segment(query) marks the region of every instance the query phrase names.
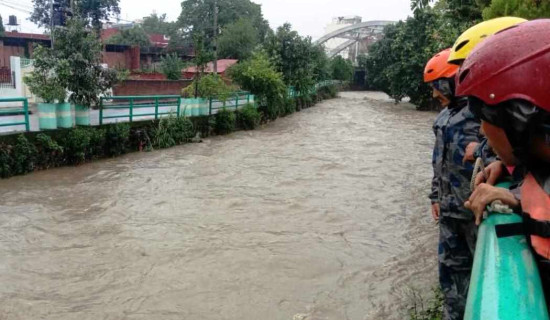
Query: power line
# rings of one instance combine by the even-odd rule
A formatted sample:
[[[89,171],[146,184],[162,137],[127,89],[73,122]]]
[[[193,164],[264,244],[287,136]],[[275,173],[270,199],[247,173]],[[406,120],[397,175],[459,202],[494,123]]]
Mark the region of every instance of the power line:
[[[3,1],[0,1],[0,5],[2,5],[9,8],[22,12],[29,14],[32,14],[32,11],[25,9],[17,7],[13,5],[11,5]]]
[[[26,9],[33,9],[33,5],[29,4],[22,3],[11,0],[3,0],[3,2],[4,2],[11,5],[20,7]]]

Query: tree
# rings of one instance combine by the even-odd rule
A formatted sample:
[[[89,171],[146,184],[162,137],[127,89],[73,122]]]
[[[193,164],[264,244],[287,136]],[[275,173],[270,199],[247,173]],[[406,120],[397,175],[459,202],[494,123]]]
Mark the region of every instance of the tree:
[[[176,32],[176,26],[175,22],[169,22],[166,18],[166,14],[159,15],[154,13],[149,16],[143,18],[143,22],[140,24],[145,32],[150,34],[153,33],[166,35],[171,36]]]
[[[151,45],[150,40],[148,36],[145,32],[142,27],[138,26],[134,26],[133,28],[120,30],[119,32],[106,40],[106,43],[111,44],[126,45],[133,46],[137,46],[146,47]]]
[[[114,85],[117,76],[114,70],[104,69],[101,65],[101,55],[102,45],[94,32],[90,32],[85,28],[86,22],[77,18],[69,20],[66,28],[59,28],[55,30],[56,45],[55,50],[55,58],[59,61],[66,61],[68,67],[70,71],[62,76],[60,76],[63,86],[70,92],[69,101],[73,103],[87,107],[98,104],[100,95],[104,93]]]
[[[316,76],[314,73],[316,66],[311,58],[316,55],[318,50],[309,37],[301,37],[297,32],[292,30],[292,26],[287,23],[277,29],[277,32],[269,36],[264,43],[264,47],[267,53],[277,70],[282,73],[285,83],[291,86],[295,86],[297,91],[302,92],[306,92],[315,84]]]
[[[266,118],[273,120],[283,113],[283,103],[286,91],[286,87],[282,79],[282,75],[274,67],[265,53],[261,52],[257,52],[248,60],[235,65],[228,70],[228,74],[231,79],[241,86],[242,89],[247,90],[256,95],[260,105],[260,109],[264,114]]]
[[[398,101],[408,96],[412,103],[424,108],[429,106],[431,102],[431,90],[423,81],[423,71],[425,64],[431,56],[446,47],[450,47],[457,37],[445,34],[441,30],[452,29],[441,13],[429,8],[415,12],[414,17],[410,17],[405,21],[401,21],[396,24],[387,26],[384,30],[384,37],[372,46],[366,61],[367,81],[376,88],[383,91]]]
[[[73,0],[74,9],[73,16],[77,16],[86,21],[86,26],[91,26],[99,33],[100,30],[104,21],[108,21],[112,14],[120,14],[119,1],[121,0]],[[42,27],[49,27],[51,22],[51,13],[50,6],[52,0],[33,0],[34,9],[32,14],[30,20]],[[53,14],[65,14],[65,12],[71,8],[71,0],[57,0],[62,11]]]
[[[411,8],[415,14],[419,13],[430,8],[430,3],[436,2],[435,7],[437,9],[444,9],[443,12],[447,17],[459,23],[464,22],[478,21],[481,20],[481,13],[483,8],[489,4],[490,4],[491,0],[441,0],[437,1],[433,0],[411,0]]]
[[[2,17],[0,14],[0,36],[4,36],[5,29],[4,28]]]
[[[542,0],[493,0],[490,5],[483,10],[483,18],[486,20],[503,16],[515,16],[527,19],[546,18],[550,17],[550,2]]]
[[[205,34],[205,44],[208,49],[211,46],[213,37],[215,33],[213,27],[214,0],[186,0],[181,3],[182,10],[177,23],[178,29],[182,29],[185,37],[190,38],[192,33],[198,32]],[[260,5],[254,3],[249,0],[217,0],[218,4],[218,27],[222,29],[242,18],[249,19],[258,33],[260,43],[265,38],[270,29],[267,21],[263,17]]]
[[[345,59],[340,56],[335,56],[331,61],[330,65],[332,77],[333,80],[349,81],[352,79],[354,71],[353,65],[350,61]]]
[[[258,43],[258,31],[255,29],[250,20],[242,18],[238,20],[238,21],[228,25],[224,28],[218,40],[219,52],[219,56],[225,58],[232,58],[242,60],[249,58],[252,54],[252,52]]]
[[[34,50],[34,67],[33,71],[24,77],[24,82],[28,85],[31,92],[40,98],[46,103],[64,102],[66,98],[65,80],[70,70],[69,63],[65,60],[59,60],[51,49],[39,46]]]
[[[163,73],[164,73],[168,80],[179,80],[181,77],[183,67],[183,63],[176,53],[173,53],[161,58],[161,68]]]

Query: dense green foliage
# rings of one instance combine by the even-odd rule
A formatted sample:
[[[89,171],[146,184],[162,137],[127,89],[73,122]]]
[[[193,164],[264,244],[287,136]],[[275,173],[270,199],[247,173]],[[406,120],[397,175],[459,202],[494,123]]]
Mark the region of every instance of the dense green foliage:
[[[182,10],[176,26],[184,32],[181,36],[189,38],[194,34],[201,33],[205,35],[205,42],[207,49],[211,48],[212,41],[215,34],[213,28],[214,20],[213,16],[214,10],[214,0],[186,0],[181,3]],[[270,30],[268,22],[263,18],[261,6],[249,0],[217,0],[218,4],[218,25],[221,30],[243,18],[249,19],[256,30],[260,41],[264,39]]]
[[[163,73],[167,78],[169,80],[178,80],[181,78],[184,65],[183,61],[180,59],[176,53],[173,53],[161,58],[161,69]]]
[[[2,17],[0,14],[0,37],[4,36],[5,29],[3,23]]]
[[[492,0],[491,4],[483,10],[483,17],[485,20],[503,16],[515,16],[528,19],[545,18],[550,18],[550,2],[543,0]]]
[[[283,79],[286,84],[290,86],[295,86],[298,91],[303,92],[310,88],[319,80],[326,76],[327,59],[323,47],[314,45],[309,37],[301,37],[296,31],[292,30],[292,26],[288,23],[278,28],[276,32],[268,37],[263,46],[265,50],[276,69],[283,75]]]
[[[334,80],[349,81],[353,78],[354,68],[350,60],[344,59],[340,56],[336,56],[331,60],[330,65],[330,70],[332,75],[332,79]]]
[[[235,112],[230,111],[224,108],[219,110],[215,117],[215,123],[214,128],[216,133],[220,135],[226,134],[230,133],[234,131],[236,126],[236,116]]]
[[[106,43],[109,44],[126,45],[133,46],[147,47],[151,45],[149,38],[147,34],[143,28],[139,26],[135,26],[129,29],[122,29],[116,34],[106,40]]]
[[[367,81],[370,86],[385,92],[397,101],[407,97],[421,109],[432,107],[434,103],[429,86],[423,83],[423,70],[426,63],[434,54],[452,45],[458,36],[469,27],[481,21],[482,17],[488,19],[509,15],[518,16],[530,19],[550,16],[550,2],[537,0],[411,0],[411,7],[414,13],[412,17],[393,25],[387,26],[384,31],[384,38],[372,46],[368,57],[361,58],[359,62],[360,67],[365,68],[367,73]]]
[[[267,119],[273,120],[283,113],[281,109],[282,108],[287,89],[282,79],[282,75],[274,69],[275,68],[264,53],[258,52],[251,59],[233,66],[227,72],[229,76],[243,89],[249,91],[255,95],[262,112]]]
[[[198,97],[209,99],[212,98],[216,98],[222,101],[224,101],[237,89],[233,87],[226,84],[221,77],[213,74],[209,74],[194,80],[192,84],[182,90],[182,95],[185,97],[189,97],[194,96],[196,91]]]
[[[101,29],[103,22],[108,21],[112,14],[120,14],[119,1],[121,0],[72,0],[74,4],[74,16],[77,16],[81,18],[85,21],[87,26],[92,26],[98,33]],[[41,27],[50,27],[51,12],[50,7],[52,0],[32,0],[34,9],[30,19]],[[70,4],[71,0],[58,0],[61,5],[61,10],[65,9],[70,9]]]
[[[258,32],[254,27],[251,21],[247,19],[242,18],[237,21],[226,26],[222,31],[218,41],[218,45],[219,51],[218,56],[221,58],[231,58],[241,60],[251,57],[253,50],[257,46],[259,37]]]
[[[141,25],[144,31],[149,34],[155,33],[164,35],[171,36],[175,33],[177,28],[175,22],[167,21],[166,14],[157,15],[157,13],[153,13],[148,16],[143,18]]]
[[[423,82],[423,72],[426,62],[436,53],[451,46],[460,33],[477,22],[465,17],[457,16],[451,19],[448,15],[449,9],[446,2],[438,2],[434,8],[427,6],[421,9],[415,10],[414,15],[406,20],[386,27],[384,31],[384,38],[372,46],[368,58],[359,61],[367,69],[367,81],[369,85],[385,92],[397,101],[407,97],[421,109],[430,108],[433,104],[430,87]]]
[[[252,130],[256,128],[260,123],[261,119],[261,115],[257,108],[256,108],[251,104],[247,104],[241,109],[237,113],[237,122],[239,126],[245,130]]]
[[[70,72],[69,61],[57,59],[53,51],[49,48],[38,46],[34,52],[34,67],[33,72],[24,77],[24,81],[27,85],[32,93],[43,100],[46,103],[53,103],[57,101],[62,102],[66,100],[65,81],[69,76]]]

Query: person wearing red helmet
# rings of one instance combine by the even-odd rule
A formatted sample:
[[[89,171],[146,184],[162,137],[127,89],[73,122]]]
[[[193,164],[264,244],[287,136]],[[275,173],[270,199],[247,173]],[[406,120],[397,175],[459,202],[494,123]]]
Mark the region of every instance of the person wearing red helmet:
[[[467,147],[473,144],[477,144],[481,138],[479,133],[480,127],[480,121],[469,111],[465,99],[457,99],[454,94],[455,84],[454,78],[459,67],[447,62],[450,53],[448,49],[437,54],[427,63],[424,74],[424,81],[430,84],[433,89],[433,96],[440,101],[442,105],[446,107],[438,116],[433,127],[436,139],[432,163],[434,171],[432,182],[432,191],[429,197],[432,203],[432,214],[435,220],[439,221],[440,232],[438,253],[440,286],[444,295],[444,320],[463,320],[473,261],[473,255],[477,234],[473,213],[464,207],[464,203],[468,198],[470,191],[470,182],[473,171],[472,164],[464,161]]]
[[[471,110],[482,119],[482,126],[491,145],[502,161],[491,164],[476,180],[477,186],[465,205],[475,213],[477,225],[479,224],[487,205],[498,200],[523,213],[524,217],[524,226],[536,257],[548,305],[550,294],[550,76],[550,19],[543,19],[523,23],[504,30],[488,38],[471,53],[464,63],[458,75],[457,95],[468,97]],[[523,181],[510,191],[492,186],[504,172],[503,164],[523,171]],[[488,176],[487,181],[482,176]]]

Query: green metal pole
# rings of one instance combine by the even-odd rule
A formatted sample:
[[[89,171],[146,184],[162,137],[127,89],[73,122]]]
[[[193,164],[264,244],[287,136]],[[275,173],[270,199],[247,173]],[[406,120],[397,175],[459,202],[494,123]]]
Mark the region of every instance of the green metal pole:
[[[29,132],[30,130],[29,115],[28,104],[28,100],[25,98],[23,102],[24,103],[24,107],[25,123],[26,131]]]
[[[236,97],[235,109],[237,110],[239,106],[239,95],[237,92]]]
[[[211,117],[212,113],[212,98],[210,98],[209,101],[209,114]]]
[[[129,118],[130,122],[133,122],[133,103],[134,99],[132,98],[130,99],[130,103]]]
[[[103,123],[103,103],[104,99],[102,98],[100,98],[100,111],[99,124],[102,125]]]
[[[159,119],[158,118],[158,107],[159,109],[158,97],[155,97],[155,120]]]
[[[177,100],[177,117],[181,116],[180,115],[181,109],[181,98],[180,96]]]

